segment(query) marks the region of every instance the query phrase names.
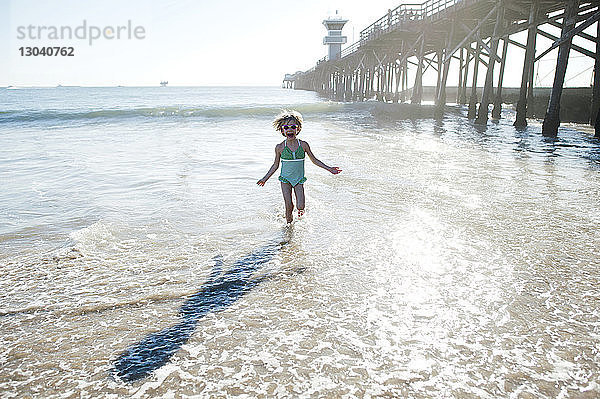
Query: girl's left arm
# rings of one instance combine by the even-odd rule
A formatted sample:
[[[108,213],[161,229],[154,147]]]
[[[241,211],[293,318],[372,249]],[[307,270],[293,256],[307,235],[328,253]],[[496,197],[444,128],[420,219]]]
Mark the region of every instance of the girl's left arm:
[[[328,171],[333,174],[337,174],[343,171],[339,168],[334,166],[335,167],[330,167],[323,163],[323,162],[316,158],[312,152],[308,143],[304,141],[301,141],[301,144],[304,150],[308,155],[310,159],[315,165],[320,167]]]

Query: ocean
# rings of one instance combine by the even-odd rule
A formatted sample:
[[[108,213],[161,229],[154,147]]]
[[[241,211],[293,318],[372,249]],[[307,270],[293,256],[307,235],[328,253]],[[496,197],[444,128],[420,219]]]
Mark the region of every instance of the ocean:
[[[588,126],[564,124],[556,140],[541,137],[541,121],[530,120],[527,129],[513,128],[514,111],[506,106],[502,119],[478,127],[465,118],[466,108],[451,105],[442,120],[431,119],[426,109],[391,104],[332,102],[312,92],[263,87],[211,87],[103,88],[61,87],[0,89],[0,361],[0,397],[403,397],[420,398],[443,397],[598,397],[600,393],[600,146]],[[300,138],[309,142],[314,154],[326,164],[344,169],[334,176],[306,161],[306,215],[287,226],[277,173],[262,187],[255,185],[274,161],[274,146],[284,138],[271,127],[272,118],[283,108],[299,110],[305,119]]]

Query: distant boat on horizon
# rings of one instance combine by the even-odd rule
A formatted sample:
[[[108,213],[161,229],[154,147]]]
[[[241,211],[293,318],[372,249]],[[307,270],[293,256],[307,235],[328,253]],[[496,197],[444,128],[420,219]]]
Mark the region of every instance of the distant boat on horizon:
[[[161,87],[166,87],[168,83],[168,81],[161,81],[160,83]]]

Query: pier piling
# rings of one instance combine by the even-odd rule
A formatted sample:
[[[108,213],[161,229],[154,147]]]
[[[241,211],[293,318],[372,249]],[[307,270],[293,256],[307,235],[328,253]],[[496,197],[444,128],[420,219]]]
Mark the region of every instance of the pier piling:
[[[503,46],[498,82],[494,103],[492,113],[492,119],[501,119],[502,97],[502,89],[505,69],[508,46],[509,41],[507,36],[503,41]]]
[[[537,27],[535,21],[537,17],[538,3],[537,1],[532,1],[530,8],[530,12],[528,20],[528,34],[521,82],[519,99],[517,104],[516,113],[516,119],[513,126],[520,127],[527,126],[526,115],[527,117],[528,86],[532,87],[532,82],[530,82],[534,65],[533,65],[535,50],[535,42]]]
[[[568,33],[575,27],[579,4],[579,0],[567,0],[565,3],[565,12],[563,20],[563,26],[561,34],[561,45],[560,43],[555,75],[549,103],[542,127],[542,135],[548,137],[556,137],[560,123],[560,100],[562,92],[568,61],[572,38],[567,37]]]
[[[500,30],[503,20],[503,2],[501,0],[496,10],[496,20],[493,33],[491,39],[491,47],[489,51],[488,63],[487,67],[485,83],[479,108],[476,120],[476,123],[483,124],[487,123],[488,119],[488,111],[493,89],[493,80],[494,66],[496,61]]]
[[[600,110],[600,23],[597,23],[596,49],[595,56],[593,82],[592,101],[590,113],[590,124],[595,127],[595,137],[600,139],[600,120],[599,116]],[[598,9],[600,12],[600,7]]]
[[[475,119],[476,115],[477,97],[477,82],[481,51],[481,47],[479,43],[477,43],[476,48],[474,60],[473,76],[472,77],[471,91],[468,110],[468,119]]]
[[[420,37],[420,45],[418,55],[418,65],[414,83],[411,104],[421,104],[422,98],[423,87],[422,86],[423,64],[424,54],[425,34],[423,33]]]

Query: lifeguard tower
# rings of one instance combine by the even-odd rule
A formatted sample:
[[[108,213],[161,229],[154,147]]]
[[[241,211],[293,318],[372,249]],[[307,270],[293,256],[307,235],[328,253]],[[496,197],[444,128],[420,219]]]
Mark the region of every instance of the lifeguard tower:
[[[334,60],[339,59],[341,54],[341,46],[347,42],[347,36],[342,36],[342,32],[343,26],[349,21],[339,17],[337,9],[335,17],[330,17],[324,20],[323,24],[328,31],[328,35],[324,37],[323,44],[329,46],[328,53],[328,60]]]

